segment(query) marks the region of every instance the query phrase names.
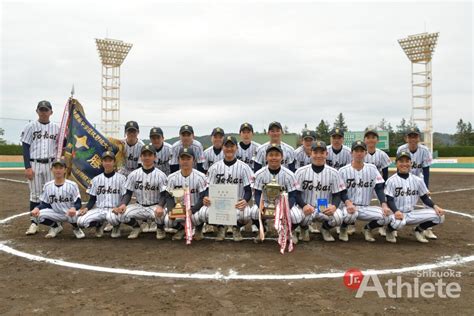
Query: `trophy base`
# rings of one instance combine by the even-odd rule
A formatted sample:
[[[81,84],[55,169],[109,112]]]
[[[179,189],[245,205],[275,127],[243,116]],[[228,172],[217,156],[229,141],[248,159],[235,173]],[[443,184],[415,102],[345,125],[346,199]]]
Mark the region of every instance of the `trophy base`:
[[[274,211],[270,212],[268,212],[268,210],[264,213],[262,213],[262,219],[266,220],[273,219],[275,218],[275,214]]]
[[[181,219],[185,219],[186,218],[186,214],[182,213],[183,214],[170,214],[169,217],[171,220]]]

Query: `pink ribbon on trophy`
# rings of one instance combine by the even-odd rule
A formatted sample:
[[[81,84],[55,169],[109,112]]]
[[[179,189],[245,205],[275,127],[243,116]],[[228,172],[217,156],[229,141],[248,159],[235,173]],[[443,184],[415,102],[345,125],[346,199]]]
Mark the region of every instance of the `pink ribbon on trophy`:
[[[276,205],[275,216],[275,220],[274,227],[278,233],[278,242],[280,246],[280,253],[284,254],[288,244],[288,252],[292,252],[294,248],[293,245],[292,238],[291,221],[289,204],[288,197],[288,193],[282,193],[280,197],[278,204]]]
[[[184,202],[186,214],[185,223],[185,235],[186,245],[190,245],[192,241],[193,235],[193,230],[191,216],[192,216],[191,205],[191,201],[190,192],[189,188],[186,188],[184,194]]]
[[[73,97],[69,98],[64,108],[63,114],[59,131],[57,146],[58,148],[56,158],[59,159],[62,157],[62,153],[64,145],[64,140],[66,136],[69,118],[69,106],[72,99],[72,98]]]

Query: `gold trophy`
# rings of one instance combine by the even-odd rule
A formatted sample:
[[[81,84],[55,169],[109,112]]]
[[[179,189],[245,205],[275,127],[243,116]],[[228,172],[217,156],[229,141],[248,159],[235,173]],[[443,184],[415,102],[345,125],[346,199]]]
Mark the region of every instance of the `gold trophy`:
[[[275,204],[277,199],[280,195],[283,190],[283,187],[278,184],[275,177],[274,176],[270,183],[266,184],[263,189],[265,190],[266,196],[269,202],[268,206],[266,208],[265,206],[265,211],[262,215],[263,220],[264,219],[274,219],[275,215],[276,206]]]
[[[184,205],[183,197],[184,199],[184,192],[185,192],[183,188],[176,188],[169,191],[169,192],[173,197],[175,202],[175,206],[173,208],[170,213],[169,218],[173,220],[178,219],[182,219],[186,217],[186,213],[183,203]]]

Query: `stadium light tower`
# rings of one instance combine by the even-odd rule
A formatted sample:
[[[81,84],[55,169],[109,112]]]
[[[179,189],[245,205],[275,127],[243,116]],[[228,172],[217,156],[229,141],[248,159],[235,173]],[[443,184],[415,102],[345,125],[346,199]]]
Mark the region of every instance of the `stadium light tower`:
[[[101,109],[101,130],[106,136],[119,137],[120,123],[120,67],[133,45],[119,40],[105,39],[96,39],[96,44],[102,64],[102,77],[101,84],[102,88]]]
[[[433,152],[433,135],[432,112],[432,67],[431,62],[433,53],[438,40],[439,33],[424,33],[411,35],[406,38],[397,40],[411,62],[412,102],[411,123],[420,122],[424,122],[424,126],[421,126],[424,134],[424,144]]]

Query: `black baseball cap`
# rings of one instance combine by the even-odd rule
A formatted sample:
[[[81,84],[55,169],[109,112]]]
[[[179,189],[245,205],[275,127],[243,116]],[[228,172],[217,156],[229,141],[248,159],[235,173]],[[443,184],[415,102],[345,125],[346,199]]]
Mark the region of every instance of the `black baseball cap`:
[[[303,139],[308,138],[313,138],[311,139],[316,140],[317,136],[316,138],[316,133],[313,131],[304,131],[302,135],[302,137]]]
[[[190,134],[194,134],[194,131],[192,126],[188,125],[184,125],[180,127],[179,134],[181,134],[185,132],[189,132]]]
[[[406,132],[406,134],[407,136],[413,134],[420,135],[421,133],[418,127],[413,127],[409,128]]]
[[[224,145],[225,145],[229,142],[230,142],[235,145],[239,144],[238,143],[237,139],[233,136],[226,136],[224,140]]]
[[[179,151],[178,157],[180,157],[186,155],[187,155],[194,158],[194,150],[192,148],[188,147],[182,147]]]
[[[149,137],[153,136],[163,136],[163,130],[159,127],[153,127],[150,131]]]
[[[61,166],[66,167],[66,161],[64,159],[60,158],[58,159],[54,159],[52,163],[52,167],[56,166],[57,165],[63,165]]]
[[[313,144],[311,149],[313,150],[311,151],[316,151],[318,149],[324,149],[322,150],[327,151],[327,146],[325,142],[321,141],[318,141]]]
[[[344,137],[344,131],[340,128],[335,128],[331,130],[330,135],[330,136],[334,136],[337,135],[343,137]]]
[[[281,153],[282,155],[283,153],[283,151],[280,145],[275,143],[273,143],[269,145],[266,150],[266,154],[267,154],[271,151],[277,151]]]
[[[379,137],[379,135],[377,130],[373,128],[367,128],[364,133],[364,139],[367,135],[371,134],[375,135],[378,139]]]
[[[243,131],[245,129],[249,129],[252,133],[254,132],[253,127],[251,124],[246,122],[246,123],[241,124],[240,126],[239,133]]]
[[[281,123],[276,121],[274,121],[270,123],[268,129],[269,130],[270,130],[274,127],[276,127],[280,129],[281,130],[283,129]]]
[[[214,135],[220,134],[224,136],[225,134],[223,129],[219,127],[217,127],[213,129],[211,135],[212,136],[216,136]]]
[[[396,157],[396,161],[397,161],[402,158],[405,157],[407,157],[411,162],[411,156],[409,152],[405,151],[402,151],[398,153]]]
[[[151,152],[151,153],[156,155],[156,150],[154,146],[150,144],[146,145],[144,145],[141,150],[141,154],[143,154],[145,152]]]
[[[106,150],[108,151],[104,151],[101,156],[102,159],[104,159],[108,157],[114,159],[115,161],[115,154],[111,151]]]
[[[139,131],[139,127],[137,122],[135,121],[128,121],[125,125],[125,132],[126,132],[131,129],[135,129],[135,130]]]
[[[52,107],[50,102],[45,100],[41,101],[40,101],[37,106],[37,110],[42,109],[40,108],[45,108],[51,110],[52,110]]]
[[[363,148],[361,149],[367,150],[366,144],[362,141],[358,140],[358,141],[353,142],[351,148],[352,152],[353,151],[358,148]]]

